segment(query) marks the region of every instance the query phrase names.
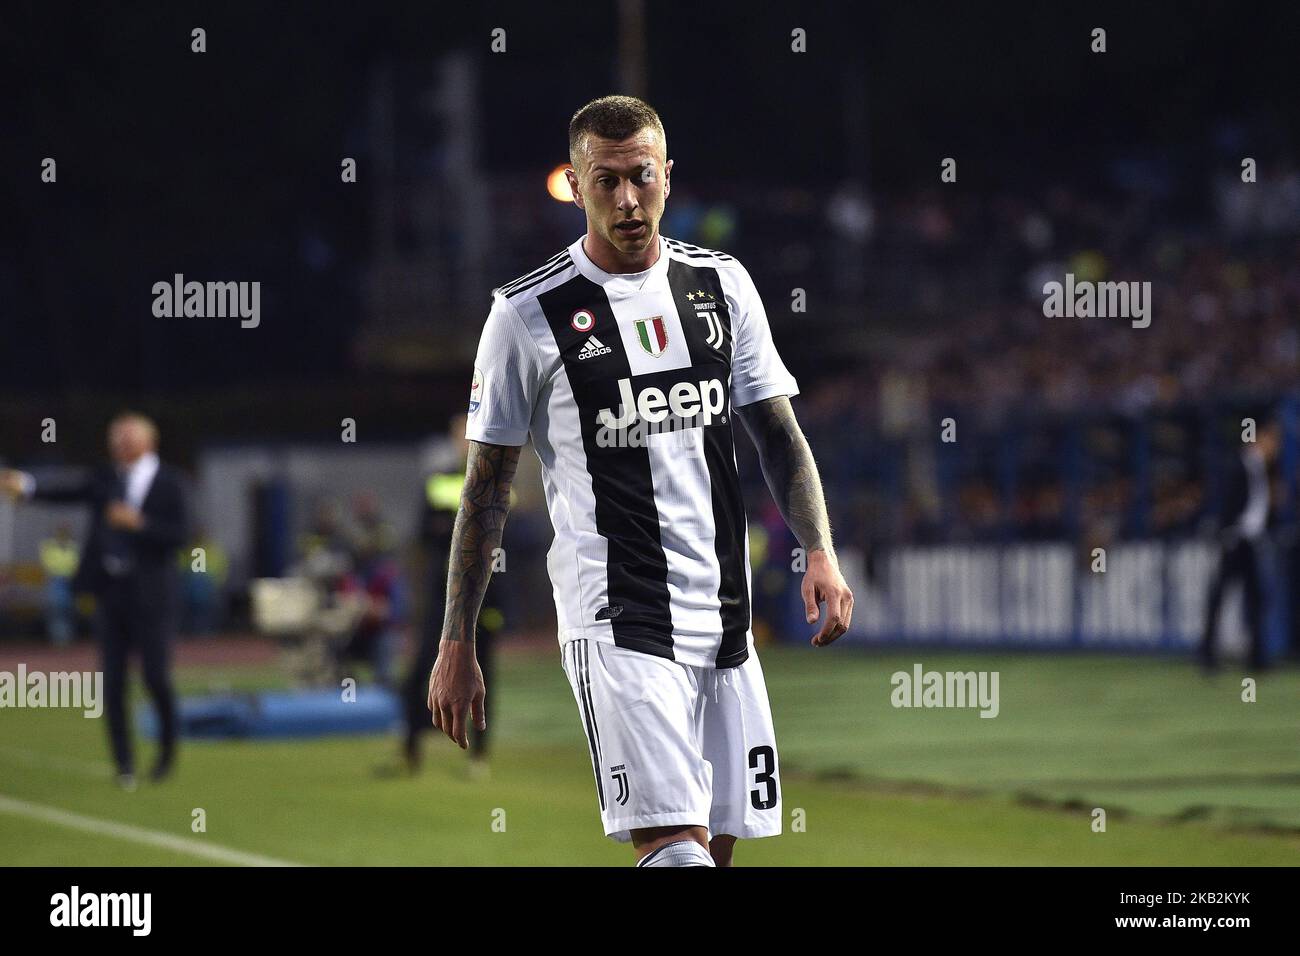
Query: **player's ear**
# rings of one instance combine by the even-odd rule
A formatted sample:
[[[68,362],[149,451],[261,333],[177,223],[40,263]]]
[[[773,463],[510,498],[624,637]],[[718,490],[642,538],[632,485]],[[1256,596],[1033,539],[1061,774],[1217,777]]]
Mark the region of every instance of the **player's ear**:
[[[668,160],[664,165],[664,197],[667,198],[670,192],[671,186],[671,171],[673,164],[673,160]]]
[[[575,205],[580,209],[585,209],[583,200],[580,189],[580,184],[577,175],[572,166],[565,168],[565,174]]]

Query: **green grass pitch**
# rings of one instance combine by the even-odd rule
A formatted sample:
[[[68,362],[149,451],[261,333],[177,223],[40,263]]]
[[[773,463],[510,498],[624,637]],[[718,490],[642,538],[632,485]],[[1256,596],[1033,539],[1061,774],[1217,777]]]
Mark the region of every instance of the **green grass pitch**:
[[[925,651],[866,653],[848,646],[827,649],[773,648],[761,651],[774,712],[783,774],[785,834],[739,845],[737,865],[1167,865],[1294,864],[1300,845],[1300,673],[1286,671],[1260,679],[1257,703],[1242,703],[1238,675],[1204,678],[1188,663],[1117,657],[968,654]],[[95,833],[14,811],[12,801],[66,812],[284,861],[320,865],[631,865],[631,851],[601,834],[587,750],[557,652],[506,649],[501,660],[495,712],[488,713],[496,738],[490,778],[470,779],[463,754],[432,734],[425,741],[425,769],[416,777],[380,775],[376,769],[395,763],[396,737],[357,737],[304,741],[187,743],[173,781],[123,794],[109,780],[104,727],[71,711],[0,710],[0,804],[0,863],[46,865],[191,865],[211,862],[180,847],[155,847],[119,832]],[[928,670],[998,670],[1001,714],[984,720],[973,710],[893,709],[889,676],[918,662]],[[179,674],[183,691],[274,685],[280,678],[269,668],[191,668]],[[1092,832],[1092,808],[1107,810],[1106,833]],[[206,814],[206,833],[190,831],[195,808]],[[140,742],[141,767],[148,767],[153,746]]]

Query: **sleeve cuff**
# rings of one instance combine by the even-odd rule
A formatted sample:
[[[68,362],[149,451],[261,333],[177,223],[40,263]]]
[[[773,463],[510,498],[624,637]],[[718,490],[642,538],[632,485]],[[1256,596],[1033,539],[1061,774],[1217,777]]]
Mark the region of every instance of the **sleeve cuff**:
[[[740,408],[760,401],[779,396],[793,396],[799,394],[799,388],[796,380],[792,377],[784,381],[753,387],[743,391],[737,391],[732,398],[732,408]]]
[[[465,437],[470,440],[507,446],[522,446],[527,443],[528,431],[503,427],[487,426],[477,426],[472,423],[467,427]]]
[[[20,472],[21,492],[24,498],[30,498],[34,495],[36,486],[35,478],[30,473]]]

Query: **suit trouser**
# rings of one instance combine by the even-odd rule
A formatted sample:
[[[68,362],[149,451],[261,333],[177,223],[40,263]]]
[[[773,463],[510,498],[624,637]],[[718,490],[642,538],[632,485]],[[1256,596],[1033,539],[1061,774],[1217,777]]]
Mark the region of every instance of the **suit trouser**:
[[[1256,547],[1248,540],[1242,539],[1222,550],[1220,563],[1211,585],[1204,631],[1200,648],[1201,660],[1209,666],[1217,662],[1216,635],[1224,590],[1231,581],[1240,580],[1242,584],[1244,618],[1250,641],[1250,663],[1253,668],[1265,667],[1263,615],[1263,599],[1260,560]]]
[[[106,707],[111,748],[119,773],[134,771],[133,751],[127,713],[127,678],[130,651],[135,648],[141,657],[144,681],[158,713],[160,732],[160,756],[169,757],[174,752],[177,730],[176,707],[170,672],[170,642],[173,627],[172,602],[166,586],[146,575],[130,574],[109,580],[98,593],[97,631],[104,674]]]

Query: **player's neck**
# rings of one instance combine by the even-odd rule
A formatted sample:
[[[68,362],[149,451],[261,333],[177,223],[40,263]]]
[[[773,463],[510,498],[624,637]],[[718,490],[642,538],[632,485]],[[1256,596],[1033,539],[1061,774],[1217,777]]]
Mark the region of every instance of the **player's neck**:
[[[632,274],[642,272],[653,267],[661,255],[659,234],[656,229],[652,242],[640,253],[634,257],[625,256],[605,241],[593,237],[590,231],[582,238],[582,250],[587,257],[598,269],[609,274]]]

